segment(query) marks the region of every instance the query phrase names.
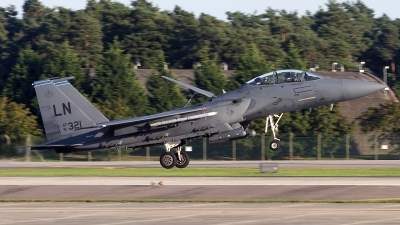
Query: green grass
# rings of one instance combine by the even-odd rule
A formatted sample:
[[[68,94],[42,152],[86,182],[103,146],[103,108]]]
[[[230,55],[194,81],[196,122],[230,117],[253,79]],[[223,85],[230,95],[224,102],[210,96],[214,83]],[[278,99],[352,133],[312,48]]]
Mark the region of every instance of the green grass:
[[[260,173],[258,169],[234,168],[192,168],[178,169],[174,168],[169,170],[161,168],[48,168],[44,169],[22,169],[0,170],[0,176],[39,176],[43,177],[50,176],[137,176],[141,177],[148,176],[160,176],[164,177],[173,176],[189,176],[193,177],[210,176],[226,176],[230,177],[241,176],[400,176],[400,169],[396,168],[381,168],[349,169],[279,169],[279,173]]]

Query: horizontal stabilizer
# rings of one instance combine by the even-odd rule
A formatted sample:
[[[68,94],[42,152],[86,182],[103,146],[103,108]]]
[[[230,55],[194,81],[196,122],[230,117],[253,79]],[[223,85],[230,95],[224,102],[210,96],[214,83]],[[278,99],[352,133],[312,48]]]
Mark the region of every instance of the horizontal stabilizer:
[[[175,80],[169,77],[163,76],[161,77],[163,78],[173,82],[190,89],[196,92],[206,96],[210,98],[216,97],[216,95],[215,94],[201,89],[185,83]]]

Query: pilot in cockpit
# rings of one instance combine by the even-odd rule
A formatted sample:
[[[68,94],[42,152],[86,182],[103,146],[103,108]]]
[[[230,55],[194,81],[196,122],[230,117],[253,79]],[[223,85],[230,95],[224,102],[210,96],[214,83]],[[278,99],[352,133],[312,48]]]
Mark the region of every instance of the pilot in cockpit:
[[[257,77],[254,82],[256,86],[257,85],[261,85],[261,78]]]
[[[291,82],[292,80],[292,74],[289,72],[285,74],[285,82]]]

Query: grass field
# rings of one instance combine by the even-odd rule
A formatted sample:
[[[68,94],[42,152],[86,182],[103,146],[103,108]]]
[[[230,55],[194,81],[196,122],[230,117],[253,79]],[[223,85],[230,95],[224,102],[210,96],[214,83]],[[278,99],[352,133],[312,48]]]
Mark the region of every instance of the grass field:
[[[192,168],[178,169],[174,168],[169,170],[161,168],[48,168],[44,169],[12,169],[0,170],[0,176],[40,176],[44,177],[49,176],[151,176],[172,176],[188,176],[192,177],[209,176],[213,177],[224,176],[230,177],[241,176],[400,176],[400,169],[380,168],[350,169],[281,169],[276,173],[260,173],[259,169],[233,168]]]

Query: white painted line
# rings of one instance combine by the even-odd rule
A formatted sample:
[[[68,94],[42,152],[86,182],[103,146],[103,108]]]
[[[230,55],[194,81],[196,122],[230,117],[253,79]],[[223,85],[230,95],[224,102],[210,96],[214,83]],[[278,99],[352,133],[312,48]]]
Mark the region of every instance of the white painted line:
[[[64,217],[50,218],[46,218],[34,219],[22,221],[15,221],[3,223],[3,222],[4,221],[0,222],[1,225],[10,224],[30,223],[42,221],[47,221],[60,220],[76,218],[83,217],[95,216],[99,216],[101,214],[88,214],[86,215],[79,215]],[[102,213],[101,215],[103,215]]]
[[[210,215],[217,214],[219,213],[202,213],[200,214],[194,214],[182,216],[174,217],[165,217],[153,219],[144,220],[126,221],[114,223],[98,224],[96,225],[113,225],[128,224],[139,223],[143,223],[159,221],[172,221],[178,219],[188,218],[198,216]]]
[[[396,218],[389,219],[375,220],[363,221],[352,223],[340,224],[343,225],[350,225],[365,224],[371,224],[369,223],[376,224],[382,224],[381,222],[389,221],[394,220],[399,220],[400,218],[400,217],[398,217]]]
[[[310,216],[325,214],[329,214],[329,212],[325,212],[327,213],[315,213],[299,215],[286,217],[272,218],[268,219],[252,220],[242,221],[236,222],[222,223],[217,225],[223,225],[238,224],[255,223],[265,222],[267,221],[280,220],[291,219],[303,217]]]

